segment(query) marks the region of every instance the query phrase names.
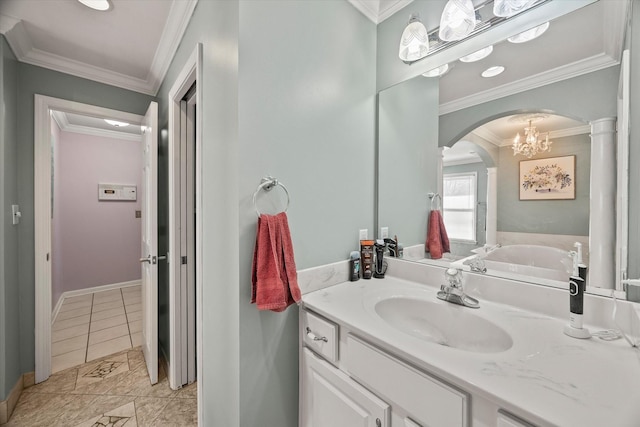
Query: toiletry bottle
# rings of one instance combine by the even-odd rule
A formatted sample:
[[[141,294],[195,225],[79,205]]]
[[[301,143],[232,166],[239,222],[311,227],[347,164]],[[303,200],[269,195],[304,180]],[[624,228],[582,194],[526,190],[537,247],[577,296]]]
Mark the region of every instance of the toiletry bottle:
[[[352,251],[350,255],[350,260],[349,269],[350,273],[349,280],[352,281],[356,281],[360,279],[360,253],[357,251]]]
[[[361,250],[361,261],[362,277],[365,279],[371,279],[373,273],[374,249],[374,240],[360,240]]]

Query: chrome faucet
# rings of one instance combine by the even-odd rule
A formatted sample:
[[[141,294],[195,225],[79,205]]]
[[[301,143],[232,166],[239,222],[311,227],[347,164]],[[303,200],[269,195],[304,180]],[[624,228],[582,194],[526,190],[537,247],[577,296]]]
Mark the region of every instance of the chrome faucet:
[[[441,290],[437,292],[437,298],[452,303],[472,308],[479,308],[479,301],[465,294],[463,289],[462,276],[462,271],[455,268],[448,268],[445,272],[445,277],[448,282],[448,285],[441,285]]]
[[[484,260],[479,256],[477,256],[469,260],[465,261],[464,260],[464,265],[469,265],[471,271],[474,272],[483,273],[483,274],[487,272],[487,271]]]

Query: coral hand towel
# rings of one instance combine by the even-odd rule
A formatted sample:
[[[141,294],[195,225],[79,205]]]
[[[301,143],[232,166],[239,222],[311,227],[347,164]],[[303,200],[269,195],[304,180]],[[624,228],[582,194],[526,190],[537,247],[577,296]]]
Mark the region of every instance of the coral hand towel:
[[[286,214],[282,213],[277,215],[261,215],[258,222],[252,269],[252,290],[251,303],[256,303],[259,310],[270,310],[278,312],[285,310],[288,306],[300,300],[301,294],[297,282],[297,273],[293,256],[293,249]]]
[[[432,259],[441,259],[444,252],[450,252],[450,245],[440,210],[432,210],[430,214],[428,227],[427,240],[425,247],[426,251],[430,253]]]

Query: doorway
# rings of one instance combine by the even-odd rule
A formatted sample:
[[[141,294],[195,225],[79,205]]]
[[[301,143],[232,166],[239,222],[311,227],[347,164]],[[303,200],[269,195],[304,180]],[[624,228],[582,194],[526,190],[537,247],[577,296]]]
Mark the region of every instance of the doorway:
[[[141,127],[133,124],[60,111],[52,111],[51,132],[52,166],[52,250],[51,254],[53,311],[52,316],[52,373],[141,345],[141,271],[139,262],[141,235],[141,198],[137,195],[141,185]]]
[[[201,302],[202,266],[200,240],[202,226],[200,214],[201,210],[201,172],[200,156],[202,144],[201,135],[200,111],[201,101],[200,97],[202,45],[198,44],[169,92],[169,255],[169,319],[170,335],[168,364],[168,375],[171,388],[176,389],[194,382],[201,374],[201,352]],[[198,386],[198,394],[202,390]],[[197,410],[201,411],[201,404]]]
[[[35,343],[36,353],[35,378],[36,384],[44,381],[50,376],[52,368],[51,358],[52,354],[51,342],[52,336],[52,259],[52,158],[51,141],[52,111],[58,111],[104,118],[143,126],[149,133],[142,138],[145,152],[157,155],[157,104],[152,102],[147,114],[143,116],[40,95],[35,96],[34,179],[35,271]],[[153,284],[153,274],[147,281],[143,270],[141,305],[142,309],[142,326],[143,348],[151,348],[145,355],[151,381],[155,383],[157,376],[157,350],[153,351],[157,346],[157,284]],[[154,209],[142,209],[143,234],[141,239],[151,241],[149,263],[156,267],[151,269],[157,271],[156,259],[157,223],[157,211],[155,207],[155,199],[156,187],[147,185],[150,180],[145,180],[141,186],[141,198],[144,203],[149,197],[153,202]],[[148,176],[155,176],[156,159],[151,158]],[[145,229],[145,223],[150,225]],[[152,332],[145,335],[145,331]]]

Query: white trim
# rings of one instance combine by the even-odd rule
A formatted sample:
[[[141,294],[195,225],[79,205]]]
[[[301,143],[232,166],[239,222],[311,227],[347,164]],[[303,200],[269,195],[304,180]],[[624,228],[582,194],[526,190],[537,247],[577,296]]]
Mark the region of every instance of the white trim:
[[[62,292],[57,303],[53,310],[51,323],[53,324],[66,298],[71,298],[95,293],[136,286],[141,286],[141,280],[130,281],[103,285],[94,287]]]
[[[383,6],[382,0],[381,3],[381,7],[379,10],[378,19],[377,23],[379,24],[409,4],[413,2],[413,0],[395,0],[391,3],[387,2],[387,6]],[[407,22],[408,22],[410,16],[406,16]]]
[[[183,355],[179,343],[183,341],[182,332],[184,328],[182,324],[183,319],[180,310],[183,294],[180,288],[180,222],[180,181],[179,176],[181,159],[179,142],[182,130],[180,125],[182,112],[179,104],[191,86],[196,82],[196,155],[195,159],[196,215],[195,253],[196,273],[196,315],[197,346],[196,350],[198,391],[198,416],[200,423],[203,418],[202,375],[202,284],[202,219],[200,214],[202,205],[201,181],[202,167],[201,163],[202,143],[202,62],[203,48],[199,42],[177,77],[169,93],[169,139],[168,143],[169,161],[169,324],[170,331],[169,336],[170,369],[167,373],[171,389],[181,388],[183,381],[182,377]]]
[[[51,130],[51,109],[79,114],[93,115],[138,124],[142,122],[142,116],[134,114],[76,102],[36,94],[34,102],[34,234],[35,248],[34,252],[35,284],[35,382],[39,383],[47,379],[51,373],[51,321],[52,305],[51,284],[52,280],[51,263],[48,258],[51,251],[51,152],[50,146]]]
[[[497,135],[488,129],[484,127],[480,127],[475,129],[470,133],[477,136],[498,147],[502,146],[503,140]]]
[[[605,53],[600,54],[526,78],[491,89],[445,103],[440,104],[439,114],[443,115],[494,100],[544,86],[564,80],[586,74],[616,65],[620,62]]]
[[[19,61],[83,78],[138,92],[155,96],[168,70],[172,60],[185,32],[198,0],[174,0],[171,7],[151,65],[146,78],[141,78],[98,67],[90,64],[40,50],[34,47],[24,27],[23,21],[4,15],[0,15],[0,28]]]
[[[375,24],[379,24],[409,4],[413,2],[413,0],[388,0],[384,2],[380,0],[348,0],[350,4],[354,7]]]
[[[443,161],[443,167],[455,166],[462,165],[480,163],[484,164],[481,158],[477,157],[470,158],[469,156],[468,158],[463,158],[455,159],[448,161]]]

